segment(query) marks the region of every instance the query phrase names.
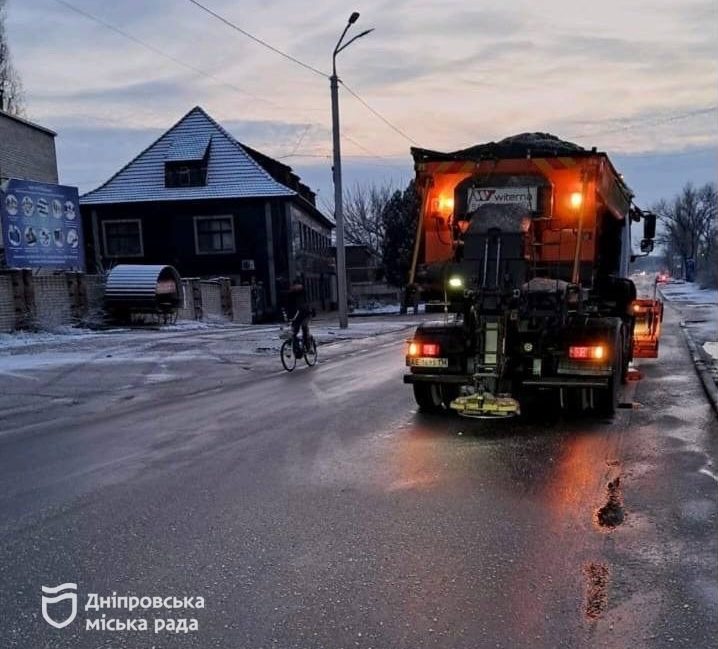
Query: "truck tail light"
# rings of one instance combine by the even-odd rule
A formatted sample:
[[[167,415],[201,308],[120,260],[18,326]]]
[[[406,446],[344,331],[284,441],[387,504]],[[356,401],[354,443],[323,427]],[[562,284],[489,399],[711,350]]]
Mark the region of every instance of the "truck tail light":
[[[424,343],[413,341],[409,343],[408,352],[408,356],[438,357],[440,352],[440,346],[436,343]]]
[[[593,346],[569,346],[569,358],[575,360],[603,360],[606,356],[606,348],[602,345],[597,345]]]

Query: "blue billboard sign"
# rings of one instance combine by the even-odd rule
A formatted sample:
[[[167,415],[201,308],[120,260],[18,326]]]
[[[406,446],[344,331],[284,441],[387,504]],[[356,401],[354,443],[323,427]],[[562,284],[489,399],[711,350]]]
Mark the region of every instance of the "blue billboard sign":
[[[11,179],[0,184],[0,221],[7,265],[11,267],[37,267],[85,271],[85,266],[82,227],[77,188],[17,179]]]

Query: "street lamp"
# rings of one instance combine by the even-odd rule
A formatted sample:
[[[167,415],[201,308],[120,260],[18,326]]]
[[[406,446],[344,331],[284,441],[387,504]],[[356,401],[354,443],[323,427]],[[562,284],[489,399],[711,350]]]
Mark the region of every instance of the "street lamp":
[[[332,66],[332,74],[330,78],[333,136],[333,175],[335,198],[335,206],[337,265],[337,284],[339,319],[340,329],[348,328],[347,300],[346,267],[344,241],[344,227],[341,164],[338,95],[338,79],[336,69],[336,58],[338,54],[356,40],[370,33],[373,29],[365,30],[342,44],[344,38],[351,25],[355,23],[359,17],[359,12],[353,12],[350,16],[346,25],[333,51]]]

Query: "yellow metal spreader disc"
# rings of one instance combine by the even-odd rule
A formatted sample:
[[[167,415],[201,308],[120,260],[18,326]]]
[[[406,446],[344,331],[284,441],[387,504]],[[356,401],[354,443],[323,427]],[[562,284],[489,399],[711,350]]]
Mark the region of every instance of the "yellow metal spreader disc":
[[[472,418],[504,418],[516,416],[520,414],[520,407],[518,401],[510,397],[502,396],[497,396],[487,393],[476,394],[461,396],[452,401],[450,405],[452,409],[456,410],[459,415]]]

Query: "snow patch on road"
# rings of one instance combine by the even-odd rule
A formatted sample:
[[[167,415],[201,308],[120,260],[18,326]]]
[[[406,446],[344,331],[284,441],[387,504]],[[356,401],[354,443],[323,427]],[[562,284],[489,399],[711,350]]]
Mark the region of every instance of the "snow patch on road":
[[[689,303],[695,305],[714,305],[718,304],[718,290],[714,289],[701,289],[696,283],[682,282],[673,282],[659,285],[659,289],[661,293],[667,300],[676,302]]]
[[[99,332],[86,329],[78,329],[70,327],[60,328],[52,332],[35,332],[19,331],[11,333],[4,333],[0,334],[0,350],[15,349],[39,344],[56,345],[60,345],[71,341],[86,340],[101,335]]]
[[[718,359],[718,342],[714,341],[710,341],[703,344],[703,349],[711,356],[715,359]]]

